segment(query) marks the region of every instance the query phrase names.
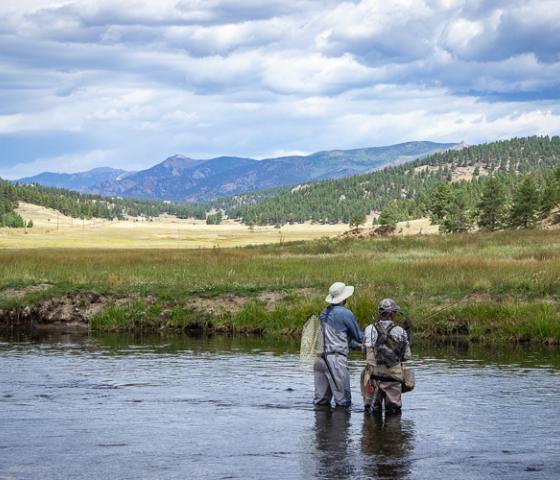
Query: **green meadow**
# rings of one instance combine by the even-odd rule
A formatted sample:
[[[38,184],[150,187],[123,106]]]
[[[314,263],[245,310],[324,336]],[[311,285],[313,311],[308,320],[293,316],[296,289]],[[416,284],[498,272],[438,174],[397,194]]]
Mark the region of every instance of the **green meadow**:
[[[239,248],[194,250],[176,249],[155,250],[13,249],[0,251],[0,309],[22,309],[29,305],[72,292],[93,291],[121,301],[112,301],[89,321],[89,329],[107,331],[146,331],[199,330],[213,332],[277,334],[298,335],[307,317],[322,310],[328,285],[339,280],[356,287],[356,295],[348,302],[362,327],[369,323],[380,299],[392,296],[402,307],[401,319],[417,337],[440,339],[458,337],[480,342],[508,341],[515,342],[560,343],[560,231],[527,230],[443,236],[433,235],[370,239],[322,239],[317,241]],[[16,298],[2,294],[2,290],[19,289],[38,284],[51,284],[52,288]]]

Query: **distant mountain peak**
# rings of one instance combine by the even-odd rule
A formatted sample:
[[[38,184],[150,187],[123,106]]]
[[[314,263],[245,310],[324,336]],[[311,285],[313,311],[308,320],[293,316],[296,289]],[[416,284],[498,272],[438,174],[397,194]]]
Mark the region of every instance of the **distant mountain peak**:
[[[162,162],[161,163],[163,164],[177,162],[181,162],[186,161],[188,162],[193,161],[197,161],[190,158],[182,154],[175,154],[173,155],[168,157]]]
[[[471,146],[463,141],[461,141],[449,149],[452,150],[459,151],[465,149]]]
[[[120,174],[126,172],[126,170],[113,168],[111,167],[106,166],[104,167],[97,167],[85,172],[76,173],[78,174],[76,175],[85,174],[99,174],[116,172]]]
[[[167,167],[185,166],[200,163],[200,160],[193,159],[181,154],[176,154],[167,158],[162,162],[159,165]]]
[[[301,184],[311,181],[339,178],[369,172],[455,147],[456,143],[441,143],[414,141],[389,146],[358,148],[347,150],[338,149],[305,155],[293,155],[260,160],[230,156],[221,156],[205,160],[195,159],[177,153],[148,169],[136,172],[111,171],[95,169],[75,177],[57,177],[58,184],[52,182],[47,184],[41,176],[32,177],[38,183],[48,186],[60,186],[78,191],[103,195],[136,198],[181,201],[204,201],[226,196],[285,186]],[[99,181],[91,181],[98,174]]]

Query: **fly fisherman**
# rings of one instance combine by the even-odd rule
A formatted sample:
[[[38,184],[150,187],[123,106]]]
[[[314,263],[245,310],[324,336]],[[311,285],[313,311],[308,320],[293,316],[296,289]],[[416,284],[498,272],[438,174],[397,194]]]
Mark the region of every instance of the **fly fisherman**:
[[[368,325],[365,330],[364,340],[367,362],[361,377],[361,389],[366,411],[381,412],[384,401],[386,414],[401,412],[402,403],[401,399],[403,374],[402,362],[410,359],[411,354],[408,336],[405,330],[394,323],[399,307],[394,300],[388,298],[382,300],[378,305],[379,319],[375,324]]]
[[[314,362],[314,376],[315,390],[314,401],[315,405],[330,405],[333,396],[336,406],[349,407],[351,403],[350,381],[347,362],[347,356],[350,348],[362,348],[362,333],[352,312],[344,306],[347,300],[354,292],[354,286],[347,286],[341,282],[337,282],[331,285],[326,301],[329,305],[320,315],[322,346],[323,354]]]

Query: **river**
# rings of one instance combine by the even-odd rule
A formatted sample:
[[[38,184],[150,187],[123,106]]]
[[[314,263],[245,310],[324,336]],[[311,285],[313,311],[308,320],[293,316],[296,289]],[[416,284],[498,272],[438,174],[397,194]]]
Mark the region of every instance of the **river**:
[[[0,338],[0,479],[405,479],[560,479],[560,349],[499,347],[412,345],[418,388],[404,396],[402,416],[382,418],[363,413],[358,384],[362,361],[357,354],[350,360],[354,405],[350,412],[314,409],[311,404],[313,385],[311,372],[300,365],[295,341],[251,338],[130,337],[112,335],[95,337],[77,336]]]

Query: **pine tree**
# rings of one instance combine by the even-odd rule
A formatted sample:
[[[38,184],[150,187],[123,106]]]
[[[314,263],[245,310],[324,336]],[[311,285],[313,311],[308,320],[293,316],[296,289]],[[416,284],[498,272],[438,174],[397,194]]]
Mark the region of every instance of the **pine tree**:
[[[392,201],[382,211],[377,222],[381,225],[391,226],[395,226],[399,220],[399,214],[397,209],[396,202]]]
[[[430,217],[433,224],[440,224],[444,219],[449,209],[452,195],[450,186],[446,183],[441,183],[432,190],[430,195],[428,208],[430,213]]]
[[[518,227],[528,228],[532,226],[536,223],[537,217],[536,215],[539,204],[539,194],[534,179],[527,174],[518,185],[517,189],[514,192],[512,206],[510,213],[510,225],[515,228]]]
[[[221,224],[221,223],[223,216],[221,211],[219,211],[214,214],[209,214],[206,219],[206,224],[211,225],[217,225]]]
[[[366,222],[366,216],[364,213],[360,212],[355,212],[350,216],[349,221],[349,227],[352,228],[352,227],[359,228],[359,226],[365,224]]]
[[[482,190],[481,198],[477,206],[477,212],[478,226],[483,229],[494,231],[503,227],[505,223],[507,214],[506,207],[506,191],[502,182],[497,177],[493,177],[487,180]]]
[[[467,232],[472,228],[473,222],[472,216],[468,207],[468,200],[466,192],[462,189],[456,191],[449,202],[445,215],[441,224],[442,231],[446,233],[463,233]]]
[[[539,204],[539,217],[543,219],[549,216],[553,210],[560,206],[560,167],[558,167],[547,175],[541,192],[541,196]]]
[[[25,224],[23,218],[19,214],[14,211],[3,214],[0,218],[0,226],[12,228],[23,228]]]

